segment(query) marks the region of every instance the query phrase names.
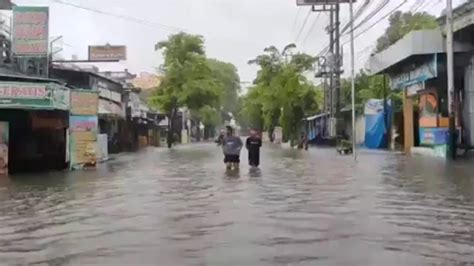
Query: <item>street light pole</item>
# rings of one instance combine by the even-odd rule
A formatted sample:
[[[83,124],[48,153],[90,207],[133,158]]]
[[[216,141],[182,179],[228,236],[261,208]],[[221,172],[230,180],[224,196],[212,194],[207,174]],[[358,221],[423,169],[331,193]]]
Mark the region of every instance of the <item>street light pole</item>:
[[[354,59],[355,54],[354,47],[355,46],[354,41],[354,25],[353,4],[353,0],[350,0],[350,39],[351,67],[351,94],[352,116],[352,142],[353,156],[354,160],[357,160],[356,143],[356,125],[355,104],[355,57]]]
[[[454,100],[455,96],[454,87],[454,63],[453,40],[453,19],[452,0],[447,0],[446,17],[446,36],[447,58],[447,77],[448,85],[447,83],[448,93],[448,100],[449,122],[449,150],[448,148],[449,153],[448,155],[450,158],[455,159],[456,155],[455,125],[455,111]]]

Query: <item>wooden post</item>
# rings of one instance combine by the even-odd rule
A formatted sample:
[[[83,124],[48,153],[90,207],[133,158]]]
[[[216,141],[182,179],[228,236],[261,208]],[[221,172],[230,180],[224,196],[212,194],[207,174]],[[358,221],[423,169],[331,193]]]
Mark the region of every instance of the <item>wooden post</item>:
[[[411,149],[414,145],[414,123],[413,118],[414,120],[413,113],[413,99],[408,97],[406,89],[405,89],[403,94],[403,107],[404,129],[404,151],[407,155],[408,154],[410,153]]]

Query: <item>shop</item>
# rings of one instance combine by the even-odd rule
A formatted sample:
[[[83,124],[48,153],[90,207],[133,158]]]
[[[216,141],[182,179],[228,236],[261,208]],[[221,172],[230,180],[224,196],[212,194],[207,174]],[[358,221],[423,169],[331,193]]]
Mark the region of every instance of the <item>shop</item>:
[[[57,170],[66,168],[69,161],[68,151],[69,105],[70,107],[69,88],[52,80],[43,80],[35,82],[30,81],[21,82],[18,77],[16,82],[2,81],[0,85],[0,174]]]
[[[396,43],[378,54],[372,56],[370,60],[371,69],[373,74],[385,74],[389,75],[391,90],[402,93],[403,103],[403,126],[391,135],[401,135],[403,140],[403,149],[407,154],[411,153],[428,155],[445,158],[447,157],[449,130],[447,86],[446,57],[444,46],[444,41],[441,31],[437,30],[413,31]],[[463,75],[457,75],[455,82],[454,108],[459,111],[463,104]],[[457,42],[455,48],[456,73],[463,73],[462,68],[464,53],[469,51],[469,47]],[[456,110],[456,135],[459,136],[462,131],[461,122],[461,113]],[[460,137],[457,141],[457,145],[462,145]]]

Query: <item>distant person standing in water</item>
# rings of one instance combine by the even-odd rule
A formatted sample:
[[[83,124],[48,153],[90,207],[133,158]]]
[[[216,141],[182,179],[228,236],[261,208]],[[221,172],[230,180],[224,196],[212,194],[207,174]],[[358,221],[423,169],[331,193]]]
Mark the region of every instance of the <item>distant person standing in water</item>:
[[[227,127],[227,131],[226,135],[223,139],[223,144],[222,142],[224,157],[224,162],[226,165],[227,169],[233,169],[231,168],[237,169],[239,168],[240,158],[240,154],[243,144],[240,138],[241,137],[235,136],[233,135],[233,131],[232,127],[228,126]]]
[[[256,130],[252,129],[250,132],[250,137],[247,138],[246,143],[246,147],[248,151],[248,157],[249,165],[253,167],[258,167],[260,163],[260,149],[262,145],[262,141],[258,134]]]

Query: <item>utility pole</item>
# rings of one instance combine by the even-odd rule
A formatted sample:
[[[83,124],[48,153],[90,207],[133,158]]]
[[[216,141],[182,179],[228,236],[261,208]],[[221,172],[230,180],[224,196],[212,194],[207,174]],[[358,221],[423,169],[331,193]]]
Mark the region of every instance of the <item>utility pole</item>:
[[[355,103],[355,62],[354,33],[354,23],[353,4],[353,0],[350,0],[350,36],[351,42],[350,46],[351,60],[351,94],[352,116],[352,142],[353,156],[354,160],[357,160],[356,143],[356,126]]]
[[[454,87],[454,63],[453,40],[453,19],[452,0],[447,0],[446,17],[446,29],[447,65],[447,77],[448,85],[447,83],[448,93],[448,100],[449,122],[449,137],[448,156],[452,159],[456,159],[456,149],[455,126],[455,111],[454,100],[455,96]]]
[[[334,75],[333,68],[334,67],[330,66],[329,77],[329,95],[330,117],[333,118],[334,116]],[[329,49],[331,56],[334,55],[334,13],[332,7],[330,10],[330,24],[328,29],[329,33],[330,41],[329,45],[330,49]]]
[[[336,135],[338,141],[341,134],[341,130],[340,101],[340,91],[341,83],[340,85],[341,69],[341,64],[340,41],[340,5],[339,0],[336,0],[335,9],[335,41],[334,45],[335,53],[335,66],[334,89],[335,95],[334,99],[335,103]]]

